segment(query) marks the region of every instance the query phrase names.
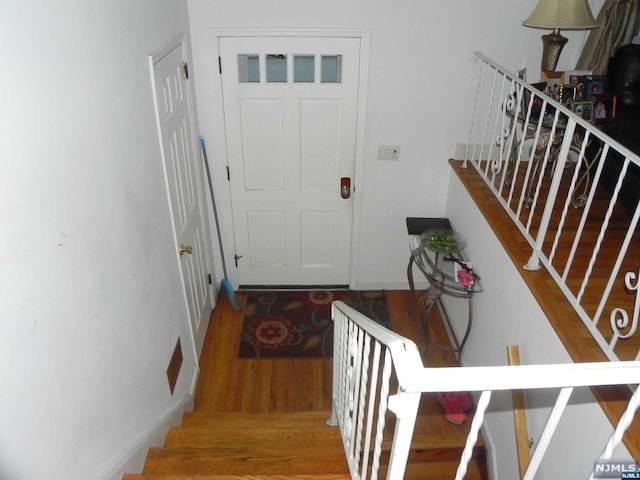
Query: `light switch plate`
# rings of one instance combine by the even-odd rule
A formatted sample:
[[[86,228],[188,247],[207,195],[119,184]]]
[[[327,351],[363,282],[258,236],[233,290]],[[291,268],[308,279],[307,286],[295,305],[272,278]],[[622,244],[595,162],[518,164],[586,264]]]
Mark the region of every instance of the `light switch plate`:
[[[378,146],[378,155],[377,159],[381,161],[399,161],[400,147],[398,146]]]

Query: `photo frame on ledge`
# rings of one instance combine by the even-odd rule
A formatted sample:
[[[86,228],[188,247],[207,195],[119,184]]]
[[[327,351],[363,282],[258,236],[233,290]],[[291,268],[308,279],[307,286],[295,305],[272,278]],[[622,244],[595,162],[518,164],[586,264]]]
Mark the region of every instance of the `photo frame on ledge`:
[[[590,97],[596,95],[603,94],[605,85],[604,79],[598,78],[594,78],[586,82],[585,93],[586,97]]]
[[[534,117],[539,114],[542,108],[543,103],[541,98],[534,92],[534,96],[533,103],[531,109],[531,113]],[[531,84],[533,88],[541,93],[545,93],[547,88],[547,82],[539,82]],[[531,92],[529,90],[525,90],[525,94],[523,98],[523,112],[526,112],[526,110],[529,106],[531,96]]]
[[[574,101],[576,92],[577,84],[564,84],[561,88],[559,102],[563,105],[569,108],[572,102]]]
[[[587,121],[592,121],[593,119],[594,103],[589,100],[587,101],[574,101],[571,105],[571,111],[582,118]]]
[[[617,97],[613,94],[598,94],[596,95],[592,95],[592,100],[594,105],[593,112],[593,119],[598,123],[603,123],[611,121],[615,119],[616,111]]]
[[[567,84],[575,85],[583,82],[588,79],[592,76],[592,71],[588,70],[575,70],[571,71],[565,71],[565,80]]]
[[[554,100],[559,101],[561,88],[564,83],[564,71],[554,71],[552,72],[542,72],[541,81],[547,83],[547,89],[546,93]]]

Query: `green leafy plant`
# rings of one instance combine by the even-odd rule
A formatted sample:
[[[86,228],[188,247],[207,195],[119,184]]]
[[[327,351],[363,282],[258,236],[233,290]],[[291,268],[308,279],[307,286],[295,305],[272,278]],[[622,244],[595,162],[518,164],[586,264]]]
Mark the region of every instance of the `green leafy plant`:
[[[458,251],[464,248],[464,240],[456,233],[450,230],[431,230],[426,232],[422,236],[423,240],[430,249],[440,252],[453,252]]]

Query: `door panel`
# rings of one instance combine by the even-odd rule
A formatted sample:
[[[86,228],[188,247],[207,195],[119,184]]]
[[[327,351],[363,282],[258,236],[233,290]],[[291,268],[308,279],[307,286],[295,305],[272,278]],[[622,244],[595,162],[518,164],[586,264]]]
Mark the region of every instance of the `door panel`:
[[[282,130],[282,102],[276,99],[242,99],[241,104],[243,170],[246,190],[282,190],[284,186],[284,150]]]
[[[308,99],[301,101],[300,136],[301,146],[301,180],[302,188],[306,190],[320,189],[325,190],[335,190],[336,180],[339,172],[340,126],[340,103],[334,100],[318,100]]]
[[[176,242],[176,255],[179,259],[183,288],[198,356],[202,347],[213,305],[213,298],[208,278],[211,271],[211,245],[208,233],[208,221],[206,214],[203,168],[195,132],[190,87],[183,67],[185,60],[182,41],[165,52],[154,54],[151,59],[157,117],[166,178]],[[179,253],[180,246],[190,247],[190,253]]]
[[[233,221],[240,285],[287,285],[349,284],[353,198],[343,199],[340,195],[340,178],[354,176],[358,101],[360,38],[239,37],[221,37],[219,41],[223,69],[222,84],[230,171]]]
[[[335,212],[308,211],[310,212],[301,212],[301,227],[300,231],[301,245],[301,265],[305,267],[330,267],[338,262],[338,253],[335,247],[339,242],[337,237],[339,232],[339,219]]]
[[[286,263],[285,224],[285,216],[284,212],[272,211],[251,211],[247,212],[247,222],[250,245],[250,250],[252,254],[251,260],[253,264],[259,267],[284,267]]]

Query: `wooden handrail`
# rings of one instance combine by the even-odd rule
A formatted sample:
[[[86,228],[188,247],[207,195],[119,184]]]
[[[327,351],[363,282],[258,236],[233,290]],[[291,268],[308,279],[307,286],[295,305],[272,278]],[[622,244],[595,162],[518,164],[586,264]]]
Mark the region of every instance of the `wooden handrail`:
[[[513,390],[512,393],[514,424],[516,433],[516,446],[519,466],[520,478],[523,479],[530,461],[530,445],[526,414],[526,409],[523,391],[519,390]],[[509,345],[507,348],[508,365],[520,365],[519,347],[516,345]]]

